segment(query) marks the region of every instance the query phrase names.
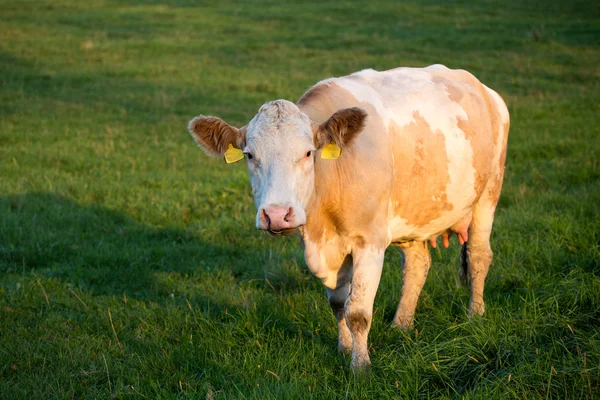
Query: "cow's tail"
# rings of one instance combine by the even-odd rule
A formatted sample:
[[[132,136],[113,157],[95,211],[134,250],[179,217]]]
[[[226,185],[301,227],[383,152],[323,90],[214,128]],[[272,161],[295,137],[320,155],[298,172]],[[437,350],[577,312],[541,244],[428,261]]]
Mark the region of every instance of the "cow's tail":
[[[465,242],[462,246],[460,255],[460,259],[458,272],[459,276],[459,284],[464,287],[466,287],[469,285],[468,262],[468,254],[467,252],[468,242]]]

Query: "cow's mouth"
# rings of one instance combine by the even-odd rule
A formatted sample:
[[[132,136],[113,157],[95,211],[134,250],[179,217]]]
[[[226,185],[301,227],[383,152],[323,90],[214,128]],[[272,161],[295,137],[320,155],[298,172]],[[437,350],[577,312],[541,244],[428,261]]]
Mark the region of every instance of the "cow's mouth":
[[[280,230],[274,230],[269,227],[269,229],[267,230],[271,235],[276,236],[289,236],[296,232],[298,228],[296,227],[292,228],[288,228]]]

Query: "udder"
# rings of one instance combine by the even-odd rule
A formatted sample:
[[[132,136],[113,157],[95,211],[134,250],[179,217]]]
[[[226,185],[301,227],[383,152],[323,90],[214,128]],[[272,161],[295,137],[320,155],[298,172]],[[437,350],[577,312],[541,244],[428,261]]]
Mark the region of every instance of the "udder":
[[[457,223],[453,225],[448,229],[444,231],[434,235],[429,238],[429,243],[433,248],[437,248],[437,239],[440,235],[442,238],[442,243],[445,248],[449,248],[449,240],[452,235],[456,234],[461,245],[468,241],[468,229],[472,220],[472,212],[471,212]]]

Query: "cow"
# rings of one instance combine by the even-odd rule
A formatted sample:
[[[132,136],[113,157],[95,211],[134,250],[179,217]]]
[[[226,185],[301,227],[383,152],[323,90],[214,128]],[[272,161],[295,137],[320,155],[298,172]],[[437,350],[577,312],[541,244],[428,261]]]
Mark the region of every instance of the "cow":
[[[503,180],[509,125],[509,113],[502,98],[467,71],[449,69],[441,64],[423,68],[398,68],[386,71],[364,70],[342,77],[323,80],[310,89],[295,103],[285,100],[266,102],[247,125],[238,129],[215,117],[199,116],[190,121],[188,128],[196,143],[210,155],[224,156],[229,163],[245,156],[256,207],[256,227],[277,236],[300,233],[308,268],[326,287],[329,303],[337,320],[339,351],[352,353],[351,368],[360,369],[370,365],[367,339],[371,325],[374,300],[381,276],[386,248],[396,244],[403,253],[403,287],[393,325],[405,329],[412,328],[418,299],[426,279],[431,261],[428,245],[435,247],[441,235],[443,247],[448,247],[449,237],[455,233],[462,247],[459,274],[464,282],[470,281],[471,289],[468,316],[484,314],[484,283],[492,258],[490,235]]]

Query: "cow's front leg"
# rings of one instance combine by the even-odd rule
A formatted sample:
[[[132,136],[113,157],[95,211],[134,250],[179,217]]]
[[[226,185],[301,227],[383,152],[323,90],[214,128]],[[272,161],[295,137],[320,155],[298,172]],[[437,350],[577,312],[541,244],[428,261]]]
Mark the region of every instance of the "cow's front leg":
[[[370,359],[368,351],[368,334],[371,326],[374,300],[381,276],[384,258],[385,248],[379,249],[368,247],[355,252],[353,256],[354,261],[353,266],[353,274],[351,291],[345,305],[345,317],[352,336],[353,346],[351,367],[354,369],[359,369],[370,365]]]
[[[337,284],[335,289],[327,288],[327,292],[329,303],[336,318],[338,327],[338,349],[340,352],[347,353],[352,350],[352,337],[345,318],[344,311],[345,303],[349,295],[350,287],[350,281],[352,274],[352,256],[348,255],[345,259],[341,268],[338,272],[337,279]]]
[[[337,321],[338,329],[338,350],[343,353],[349,353],[352,349],[352,338],[344,314],[344,305],[350,290],[350,283],[348,282],[340,287],[333,290],[328,288],[327,289],[328,299]]]

